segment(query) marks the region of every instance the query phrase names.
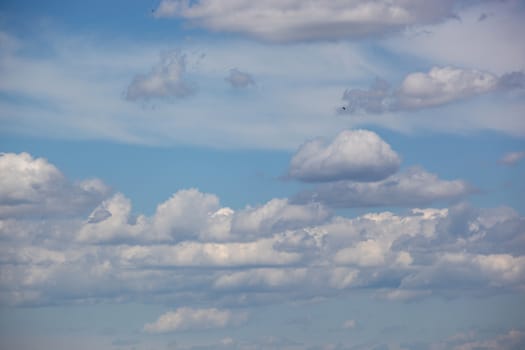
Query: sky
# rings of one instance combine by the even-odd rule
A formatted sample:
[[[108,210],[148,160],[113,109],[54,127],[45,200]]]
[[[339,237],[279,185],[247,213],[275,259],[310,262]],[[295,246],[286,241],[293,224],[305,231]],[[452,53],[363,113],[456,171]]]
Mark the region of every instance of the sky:
[[[296,350],[516,350],[525,348],[525,120],[525,2],[517,0],[280,0],[207,0],[65,1],[3,0],[0,7],[0,348],[16,350],[51,349],[150,350],[259,349]]]

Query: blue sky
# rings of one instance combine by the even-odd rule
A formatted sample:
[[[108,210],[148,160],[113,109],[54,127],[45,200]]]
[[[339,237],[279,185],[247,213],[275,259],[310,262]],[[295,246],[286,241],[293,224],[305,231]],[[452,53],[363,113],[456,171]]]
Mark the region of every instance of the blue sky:
[[[3,1],[0,7],[0,182],[0,346],[11,349],[325,349],[522,349],[525,345],[525,291],[525,122],[525,45],[522,39],[525,8],[521,1],[344,1],[150,0],[146,1]]]

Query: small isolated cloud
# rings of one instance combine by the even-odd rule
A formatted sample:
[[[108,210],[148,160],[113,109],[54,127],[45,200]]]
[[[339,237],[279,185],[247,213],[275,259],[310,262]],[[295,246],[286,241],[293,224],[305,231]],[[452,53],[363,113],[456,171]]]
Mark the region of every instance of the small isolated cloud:
[[[191,95],[195,92],[195,87],[185,80],[186,66],[186,56],[177,51],[172,51],[167,53],[161,54],[161,60],[146,74],[140,74],[136,75],[128,87],[126,93],[126,99],[130,101],[147,100],[158,98],[182,98]]]
[[[514,165],[518,163],[521,159],[525,158],[525,151],[519,151],[517,152],[511,152],[507,153],[500,159],[500,163],[506,165]]]
[[[355,320],[345,320],[347,321],[343,322],[342,327],[344,329],[351,329],[355,328],[357,324]]]
[[[342,132],[329,144],[318,139],[307,142],[300,147],[291,160],[288,173],[288,177],[307,182],[323,182],[341,180],[368,181],[375,181],[383,179],[396,172],[400,164],[400,158],[393,149],[375,133],[367,130],[347,130]]]
[[[109,188],[101,181],[97,179],[91,179],[76,183],[72,183],[53,165],[43,158],[34,158],[26,153],[0,153],[0,203],[0,217],[25,216],[65,216],[81,214],[93,209],[109,192]]]
[[[153,15],[158,18],[166,18],[173,17],[186,19],[194,24],[214,31],[233,32],[248,35],[262,40],[274,42],[290,42],[320,40],[331,40],[345,38],[358,38],[387,33],[412,25],[432,23],[451,16],[454,2],[450,0],[433,0],[422,2],[415,0],[376,1],[372,0],[346,1],[337,1],[329,2],[321,0],[308,1],[296,0],[284,0],[280,1],[266,0],[253,1],[249,0],[224,0],[219,3],[211,0],[190,1],[170,0],[162,0]]]
[[[298,195],[295,200],[300,202],[318,201],[332,207],[344,208],[374,206],[407,206],[429,204],[435,201],[456,199],[473,193],[474,189],[469,184],[462,180],[442,180],[436,175],[417,167],[413,167],[402,173],[393,175],[379,182],[367,183],[358,183],[350,181],[340,181],[321,185],[312,191],[306,191]]]
[[[241,323],[246,319],[246,314],[236,314],[228,310],[212,308],[202,309],[198,309],[183,307],[173,311],[167,312],[159,317],[157,321],[144,325],[144,331],[148,333],[166,333],[190,330],[201,330],[223,328]]]
[[[253,78],[250,74],[243,72],[239,71],[238,69],[234,68],[229,71],[229,75],[224,79],[227,81],[231,84],[232,87],[237,88],[245,88],[255,84],[255,82]]]
[[[359,113],[363,112],[373,114],[402,110],[406,111],[415,110],[439,106],[491,92],[507,90],[521,89],[525,88],[525,74],[521,72],[513,72],[504,74],[499,77],[493,74],[478,70],[449,67],[433,67],[428,73],[418,72],[408,74],[399,87],[393,88],[384,80],[377,78],[368,90],[352,89],[344,91],[342,99],[346,101],[345,112],[350,113]]]

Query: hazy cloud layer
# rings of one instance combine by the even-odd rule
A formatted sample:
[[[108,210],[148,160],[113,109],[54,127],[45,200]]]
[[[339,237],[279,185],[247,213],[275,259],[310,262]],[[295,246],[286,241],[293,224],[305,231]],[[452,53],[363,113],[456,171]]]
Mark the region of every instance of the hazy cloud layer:
[[[417,167],[413,167],[401,173],[392,175],[385,179],[377,182],[363,183],[348,181],[339,181],[320,185],[313,190],[308,190],[296,196],[295,200],[300,203],[319,202],[331,207],[348,208],[376,206],[413,206],[428,205],[436,201],[458,199],[474,192],[474,188],[462,180],[443,180],[436,175]]]
[[[149,73],[136,75],[128,87],[126,93],[126,99],[131,101],[142,100],[146,100],[158,98],[182,98],[190,95],[195,92],[195,87],[185,79],[186,67],[186,56],[180,52],[175,51],[161,54],[160,62],[153,66]]]
[[[347,104],[342,112],[353,113],[368,113],[375,114],[398,111],[410,111],[439,106],[495,91],[521,89],[525,86],[525,76],[523,72],[511,72],[498,77],[491,73],[470,69],[449,67],[433,67],[427,72],[417,72],[408,74],[397,89],[391,88],[388,82],[377,78],[368,90],[354,89],[348,89],[342,95]]]
[[[341,180],[368,181],[375,181],[383,179],[397,171],[400,164],[400,159],[396,152],[374,132],[363,130],[346,130],[337,135],[333,141],[328,144],[319,139],[308,141],[300,147],[291,159],[288,175],[292,178],[307,182],[321,182]]]
[[[306,2],[298,0],[286,0],[278,2],[268,0],[252,2],[247,0],[237,1],[230,0],[218,2],[203,0],[193,2],[174,0],[162,0],[153,14],[157,17],[175,17],[185,19],[199,26],[215,31],[240,33],[271,42],[286,42],[320,40],[330,40],[346,38],[358,38],[387,33],[413,25],[432,23],[451,17],[455,1],[427,1],[423,3],[416,1],[373,1],[367,0],[335,1],[329,2],[318,0]]]
[[[200,330],[220,328],[224,328],[228,326],[239,322],[245,319],[245,315],[237,315],[230,311],[213,308],[204,309],[182,308],[176,309],[178,310],[168,312],[160,316],[157,321],[145,325],[143,330],[149,333],[167,333],[188,330]]]

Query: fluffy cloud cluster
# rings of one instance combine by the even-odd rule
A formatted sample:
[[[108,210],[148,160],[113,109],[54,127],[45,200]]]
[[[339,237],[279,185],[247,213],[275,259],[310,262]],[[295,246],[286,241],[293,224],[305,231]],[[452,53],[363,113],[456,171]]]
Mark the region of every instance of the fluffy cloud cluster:
[[[131,101],[142,100],[147,100],[157,98],[180,98],[185,97],[194,93],[196,89],[185,79],[186,65],[186,56],[175,51],[162,54],[160,62],[153,67],[149,73],[136,75],[128,87],[126,93],[126,99]]]
[[[41,158],[34,158],[26,153],[17,154],[7,153],[0,153],[0,160],[0,208],[0,218],[23,216],[42,217],[52,215],[67,216],[86,213],[93,209],[109,192],[109,188],[97,179],[86,180],[78,183],[70,183],[59,170],[45,159]]]
[[[344,91],[343,98],[347,103],[344,110],[349,113],[381,113],[390,111],[409,110],[415,110],[443,105],[471,97],[501,90],[522,89],[525,85],[525,74],[521,72],[513,72],[498,76],[487,72],[470,69],[466,69],[451,67],[433,67],[427,73],[419,72],[408,74],[398,88],[392,89],[385,80],[377,79],[368,90],[352,89]]]
[[[375,181],[383,179],[397,171],[400,164],[400,159],[396,152],[374,132],[363,130],[347,130],[340,133],[328,146],[321,140],[309,141],[302,145],[294,155],[290,163],[289,176],[302,181],[311,182],[322,182],[340,180]]]
[[[367,214],[351,218],[334,216],[321,204],[294,204],[285,199],[274,199],[263,205],[236,210],[221,206],[217,196],[190,189],[178,192],[161,204],[151,216],[133,215],[130,200],[118,193],[101,201],[92,211],[63,219],[47,213],[44,220],[33,220],[22,214],[0,219],[0,292],[2,304],[44,304],[68,301],[107,300],[135,301],[146,297],[150,301],[177,303],[180,308],[147,325],[145,331],[153,333],[193,329],[199,326],[209,328],[234,325],[238,317],[225,309],[187,309],[196,303],[218,307],[241,306],[256,302],[323,297],[343,294],[355,288],[372,288],[378,297],[394,300],[421,298],[429,295],[488,294],[504,291],[510,293],[521,291],[525,286],[525,256],[523,232],[525,219],[509,208],[477,209],[464,204],[445,209],[415,209],[403,214],[384,212]],[[26,192],[20,192],[12,182],[2,182],[3,198],[35,196],[28,188],[41,188],[24,184]],[[48,183],[44,179],[55,177],[59,170],[40,159],[38,168],[48,169],[27,183]],[[46,196],[66,199],[79,190],[71,184],[68,195],[63,188],[49,187]],[[25,154],[9,157],[32,164],[37,160]],[[380,182],[368,185],[386,186]]]
[[[401,173],[395,174],[381,181],[366,183],[343,181],[334,182],[321,185],[314,189],[305,191],[297,195],[295,200],[301,203],[306,203],[314,201],[323,203],[333,207],[349,208],[354,207],[395,206],[414,206],[427,205],[435,201],[444,200],[450,200],[463,197],[475,191],[469,184],[462,180],[442,180],[436,175],[414,166]]]
[[[401,173],[396,173],[401,163],[400,157],[390,146],[375,133],[367,130],[346,130],[337,135],[331,143],[326,144],[319,140],[309,141],[302,145],[291,159],[288,175],[292,178],[307,182],[324,182],[312,190],[306,190],[295,196],[294,201],[298,203],[322,203],[331,207],[343,208],[381,206],[412,206],[426,205],[436,201],[457,199],[472,193],[474,189],[463,180],[443,180],[421,168],[413,167]]]
[[[257,1],[241,0],[230,0],[218,2],[211,0],[188,1],[184,0],[162,0],[153,14],[157,17],[176,17],[183,18],[197,25],[216,31],[233,32],[249,35],[267,41],[280,42],[306,41],[327,39],[356,38],[386,33],[412,25],[431,23],[451,16],[455,0],[440,1],[427,1],[423,3],[414,0],[376,1],[367,0],[335,1],[328,2],[319,0],[305,2],[300,0],[285,0],[277,2],[269,0]]]

